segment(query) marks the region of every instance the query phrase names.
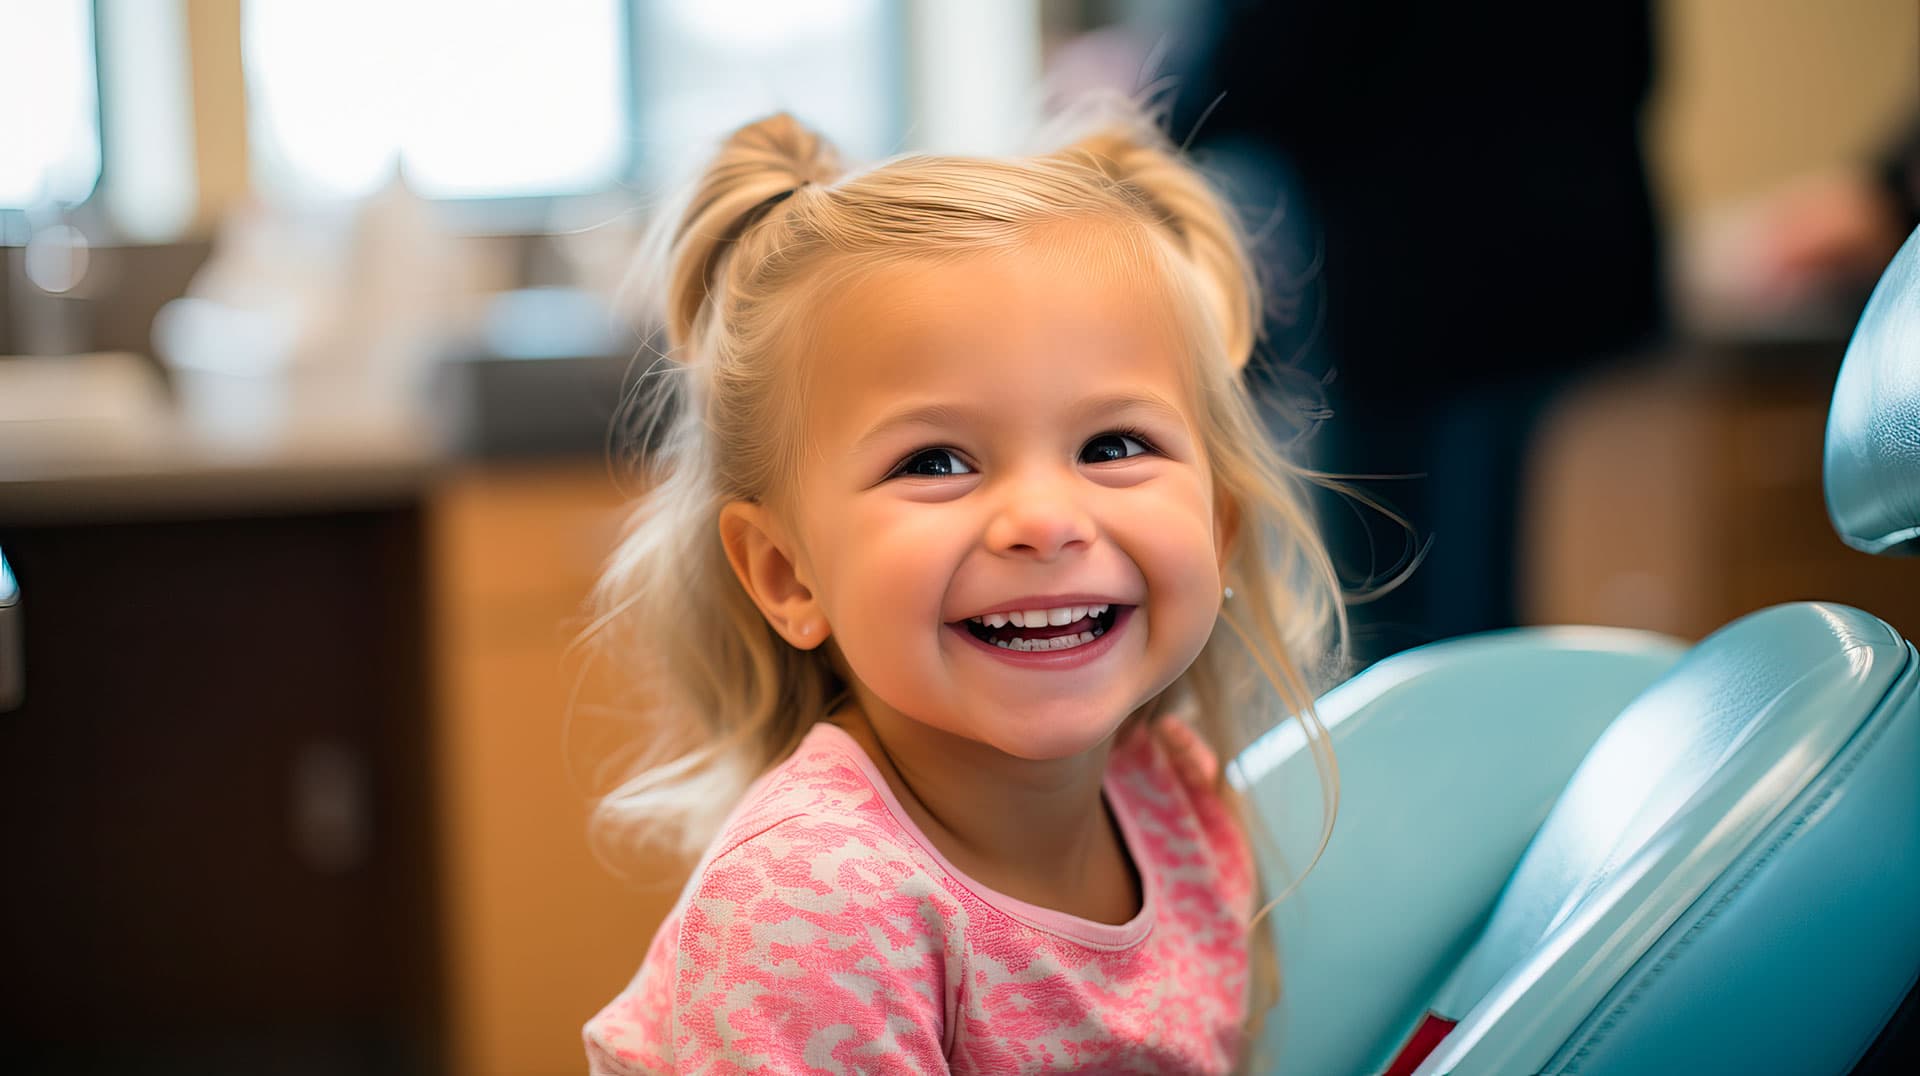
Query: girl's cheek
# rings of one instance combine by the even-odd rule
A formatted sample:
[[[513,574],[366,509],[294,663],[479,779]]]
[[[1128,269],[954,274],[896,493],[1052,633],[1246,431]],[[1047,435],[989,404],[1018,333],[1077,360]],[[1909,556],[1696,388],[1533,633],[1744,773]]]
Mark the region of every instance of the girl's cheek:
[[[881,595],[893,601],[938,601],[967,542],[966,523],[943,514],[927,512],[923,506],[908,504],[871,509],[843,516],[833,547],[842,567],[839,575],[861,591]]]

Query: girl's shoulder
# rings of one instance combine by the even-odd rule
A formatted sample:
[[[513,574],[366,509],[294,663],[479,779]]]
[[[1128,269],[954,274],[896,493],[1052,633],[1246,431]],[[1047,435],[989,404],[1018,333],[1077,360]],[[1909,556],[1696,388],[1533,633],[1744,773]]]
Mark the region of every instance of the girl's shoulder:
[[[859,766],[829,730],[816,727],[792,755],[757,780],[722,829],[654,938],[642,967],[625,991],[586,1024],[584,1038],[594,1072],[632,1076],[641,1072],[707,1070],[745,1054],[758,1054],[781,1071],[800,1071],[846,1030],[857,1043],[891,1040],[890,1071],[938,1071],[948,1019],[942,993],[944,956],[960,939],[953,903],[890,828]],[[794,1028],[816,1028],[817,1034],[795,1038]]]
[[[857,745],[839,728],[823,723],[810,730],[793,753],[755,781],[724,826],[696,872],[696,876],[751,867],[775,876],[833,870],[839,877],[814,879],[820,888],[845,885],[850,873],[915,889],[906,883],[911,875],[922,874],[910,841],[874,786]]]
[[[1232,791],[1225,787],[1218,758],[1181,717],[1164,715],[1151,727],[1142,725],[1130,730],[1117,745],[1109,769],[1110,788],[1125,800],[1144,845],[1144,855],[1155,862],[1202,869],[1230,907],[1251,916],[1255,893],[1254,858]]]

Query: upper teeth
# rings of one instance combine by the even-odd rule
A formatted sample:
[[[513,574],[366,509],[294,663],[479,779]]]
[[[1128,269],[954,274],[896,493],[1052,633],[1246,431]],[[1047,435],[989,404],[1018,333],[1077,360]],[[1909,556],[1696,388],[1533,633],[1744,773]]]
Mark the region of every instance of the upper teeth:
[[[990,614],[969,618],[974,622],[993,628],[1005,627],[1009,624],[1017,627],[1062,626],[1075,622],[1085,617],[1102,615],[1110,609],[1107,603],[1087,606],[1074,606]]]

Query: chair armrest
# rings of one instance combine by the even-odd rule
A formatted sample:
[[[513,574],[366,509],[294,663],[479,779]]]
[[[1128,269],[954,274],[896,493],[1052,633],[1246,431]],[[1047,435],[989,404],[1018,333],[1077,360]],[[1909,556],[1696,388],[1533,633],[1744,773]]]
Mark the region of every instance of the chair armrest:
[[[1518,858],[1588,750],[1624,706],[1681,658],[1686,644],[1661,634],[1610,628],[1526,628],[1466,637],[1425,646],[1385,660],[1322,697],[1315,709],[1330,735],[1339,768],[1340,800],[1333,837],[1317,866],[1273,913],[1282,969],[1282,1002],[1266,1020],[1263,1061],[1279,1070],[1327,1073],[1379,1071],[1417,1021],[1429,999],[1471,944]],[[1262,859],[1267,892],[1277,895],[1310,861],[1324,824],[1319,780],[1298,723],[1288,720],[1237,757],[1232,772],[1275,845]]]

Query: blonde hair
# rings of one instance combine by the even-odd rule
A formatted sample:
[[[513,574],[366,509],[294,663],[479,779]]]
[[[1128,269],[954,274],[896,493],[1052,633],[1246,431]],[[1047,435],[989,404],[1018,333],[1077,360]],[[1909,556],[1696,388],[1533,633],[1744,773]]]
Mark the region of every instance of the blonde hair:
[[[779,504],[796,465],[804,402],[792,355],[813,291],[832,269],[1016,249],[1048,225],[1075,220],[1109,221],[1136,238],[1189,324],[1198,425],[1217,494],[1239,509],[1224,580],[1234,594],[1195,664],[1131,719],[1149,721],[1171,708],[1188,709],[1195,729],[1224,760],[1235,756],[1286,712],[1300,720],[1320,762],[1330,832],[1338,778],[1312,705],[1320,676],[1344,658],[1346,623],[1338,578],[1313,524],[1304,487],[1318,477],[1284,459],[1269,438],[1241,375],[1260,323],[1259,290],[1232,216],[1139,111],[1106,109],[1095,132],[1049,154],[1007,159],[908,156],[847,176],[822,138],[784,113],[747,125],[730,136],[680,208],[659,220],[646,260],[660,282],[668,351],[649,368],[638,393],[642,480],[649,487],[594,593],[594,638],[641,678],[651,750],[599,804],[595,830],[604,847],[644,840],[696,855],[754,777],[787,755],[845,693],[828,652],[791,647],[764,619],[730,568],[718,534],[720,508],[733,499]],[[1222,774],[1219,790],[1247,817]]]

